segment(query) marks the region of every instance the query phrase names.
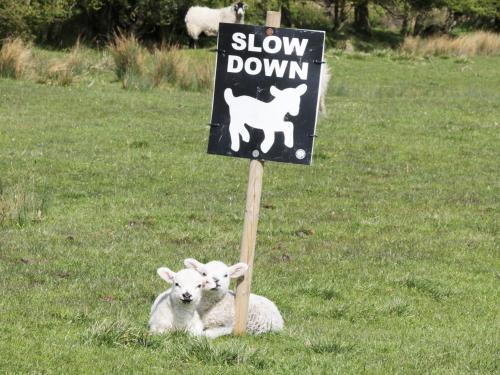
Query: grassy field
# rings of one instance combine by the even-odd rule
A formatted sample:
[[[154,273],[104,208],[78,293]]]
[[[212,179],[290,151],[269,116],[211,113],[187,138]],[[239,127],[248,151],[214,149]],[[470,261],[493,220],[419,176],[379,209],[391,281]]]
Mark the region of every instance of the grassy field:
[[[161,264],[180,270],[183,258],[218,259],[231,263],[238,260],[249,161],[206,155],[211,92],[190,93],[175,89],[123,90],[110,74],[99,74],[64,88],[0,78],[0,367],[2,373],[71,374],[75,373],[294,374],[421,374],[498,373],[500,369],[500,260],[498,242],[499,187],[500,58],[411,58],[383,53],[340,55],[329,53],[333,76],[327,100],[329,114],[319,121],[314,163],[311,167],[266,163],[253,290],[276,301],[287,323],[283,333],[256,337],[225,337],[213,341],[197,340],[178,334],[153,338],[146,333],[149,310],[154,297],[168,287],[154,272]]]

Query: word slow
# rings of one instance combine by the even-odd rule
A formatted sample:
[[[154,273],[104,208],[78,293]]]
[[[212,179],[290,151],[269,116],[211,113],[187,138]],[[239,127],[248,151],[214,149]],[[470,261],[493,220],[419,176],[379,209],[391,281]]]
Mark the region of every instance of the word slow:
[[[275,132],[282,132],[284,135],[284,146],[292,148],[294,144],[294,124],[290,121],[283,120],[288,112],[292,116],[298,116],[300,109],[301,97],[307,90],[307,84],[301,84],[298,86],[281,90],[272,85],[269,90],[274,99],[269,102],[263,102],[255,98],[248,96],[234,96],[233,92],[231,88],[226,88],[224,92],[224,98],[229,107],[230,117],[229,131],[231,140],[231,148],[234,152],[238,152],[240,148],[240,136],[244,143],[250,142],[250,134],[244,125],[264,131],[264,139],[260,146],[262,152],[267,153],[275,143]]]
[[[240,56],[232,54],[228,56],[227,73],[240,73],[243,71],[249,75],[258,75],[263,73],[267,77],[274,77],[283,78],[287,74],[288,78],[293,79],[307,80],[309,64],[305,62],[292,61],[284,59],[275,59],[251,57],[244,59]],[[282,39],[275,35],[267,36],[263,39],[261,46],[255,44],[255,34],[248,34],[248,40],[246,35],[239,32],[232,34],[232,40],[231,47],[236,51],[246,51],[257,53],[275,54],[280,53],[289,56],[295,55],[302,58],[307,47],[308,39],[304,39],[284,37]]]

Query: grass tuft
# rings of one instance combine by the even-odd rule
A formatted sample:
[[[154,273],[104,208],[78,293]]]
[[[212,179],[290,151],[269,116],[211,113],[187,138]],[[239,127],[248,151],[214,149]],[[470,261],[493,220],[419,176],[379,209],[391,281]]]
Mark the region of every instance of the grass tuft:
[[[163,48],[155,51],[154,56],[154,66],[152,74],[153,85],[158,86],[167,82],[180,88],[189,91],[203,91],[211,88],[213,80],[214,59],[210,54],[207,58],[197,59],[188,56],[184,53],[177,46],[173,46],[168,49]]]
[[[28,72],[32,62],[32,54],[30,48],[19,38],[14,38],[5,40],[0,51],[0,76],[9,78],[20,79]]]
[[[129,346],[155,348],[162,346],[162,341],[159,336],[155,336],[144,330],[133,326],[124,321],[115,321],[104,320],[104,321],[95,323],[84,335],[84,341],[88,344],[107,346],[111,347],[118,346]]]
[[[8,188],[0,187],[0,226],[17,225],[15,226],[23,227],[31,222],[41,221],[45,216],[47,209],[47,202],[46,198],[40,198],[36,193],[25,191],[20,185],[12,188]]]
[[[429,296],[438,301],[442,300],[452,295],[452,292],[450,288],[436,281],[431,280],[423,278],[418,278],[409,276],[402,280],[403,285],[410,289],[414,289],[423,294]]]
[[[143,90],[151,88],[152,84],[146,74],[146,52],[134,35],[115,34],[113,41],[109,44],[108,48],[114,61],[114,70],[117,77],[122,83],[123,87],[127,89],[138,89]]]
[[[81,75],[88,70],[88,65],[82,48],[79,42],[77,42],[68,55],[60,59],[54,60],[40,70],[39,82],[52,84],[62,86],[67,86],[73,83],[77,77]]]
[[[445,35],[431,38],[410,37],[406,38],[401,46],[400,50],[405,53],[417,55],[430,56],[438,55],[451,56],[474,56],[478,55],[487,56],[494,56],[500,54],[500,35],[495,33],[480,31],[453,38]]]

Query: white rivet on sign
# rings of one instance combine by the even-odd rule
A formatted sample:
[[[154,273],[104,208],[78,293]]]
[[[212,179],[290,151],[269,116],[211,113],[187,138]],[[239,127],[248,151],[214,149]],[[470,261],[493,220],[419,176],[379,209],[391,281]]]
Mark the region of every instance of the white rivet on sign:
[[[306,155],[306,153],[304,149],[298,149],[295,153],[296,158],[300,160],[304,159]]]
[[[255,158],[257,158],[260,154],[258,150],[253,150],[252,152],[252,156]]]

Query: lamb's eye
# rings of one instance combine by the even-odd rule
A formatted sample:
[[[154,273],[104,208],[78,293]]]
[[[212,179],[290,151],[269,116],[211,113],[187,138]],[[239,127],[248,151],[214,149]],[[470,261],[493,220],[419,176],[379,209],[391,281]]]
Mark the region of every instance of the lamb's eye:
[[[200,284],[196,287],[201,288],[202,285]]]
[[[207,276],[206,272],[203,272],[202,274],[203,276]]]
[[[175,286],[178,287],[180,286],[179,283],[175,283]]]
[[[225,274],[224,277],[227,278],[228,276],[228,274]]]

